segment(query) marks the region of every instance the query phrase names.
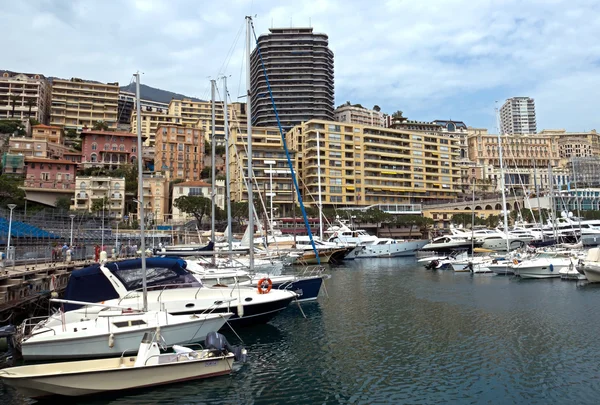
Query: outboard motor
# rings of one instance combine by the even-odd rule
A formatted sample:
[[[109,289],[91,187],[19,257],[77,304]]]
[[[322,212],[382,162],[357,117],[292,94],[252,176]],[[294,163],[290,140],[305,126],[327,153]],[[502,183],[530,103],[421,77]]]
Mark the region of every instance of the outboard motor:
[[[232,347],[227,340],[223,335],[216,332],[211,332],[206,335],[205,342],[206,349],[214,351],[221,355],[228,353],[234,353],[234,361],[246,362],[246,356],[247,358],[246,350],[240,346]]]
[[[17,355],[15,341],[16,329],[14,325],[7,325],[0,328],[0,368],[7,366],[12,366],[14,363],[16,355]]]
[[[429,270],[433,270],[437,269],[438,264],[439,266],[439,262],[438,260],[434,260],[432,261],[426,265],[425,266],[426,269]]]

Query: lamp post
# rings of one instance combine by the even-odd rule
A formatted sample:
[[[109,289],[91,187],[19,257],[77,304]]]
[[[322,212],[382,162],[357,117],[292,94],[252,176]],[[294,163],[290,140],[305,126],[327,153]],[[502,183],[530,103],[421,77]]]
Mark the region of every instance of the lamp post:
[[[70,244],[71,250],[73,247],[73,228],[75,215],[73,214],[72,214],[69,216],[71,220],[70,237]]]
[[[273,191],[273,180],[272,176],[273,172],[272,165],[276,164],[276,162],[272,160],[265,160],[264,163],[265,164],[269,165],[269,170],[270,190],[270,194],[269,192],[270,200],[270,219],[271,225],[273,222],[273,198],[274,194]]]
[[[12,221],[13,210],[16,208],[16,204],[8,204],[7,207],[8,207],[10,211],[9,220],[8,235],[7,240],[7,259],[12,260],[14,264],[14,255],[10,254],[11,250],[10,249]]]

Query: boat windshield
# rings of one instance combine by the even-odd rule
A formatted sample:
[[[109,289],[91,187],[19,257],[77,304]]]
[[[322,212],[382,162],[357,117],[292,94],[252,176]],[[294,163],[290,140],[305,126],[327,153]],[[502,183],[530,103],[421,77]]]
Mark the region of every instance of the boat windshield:
[[[190,274],[181,274],[169,268],[159,267],[152,268],[146,268],[147,287],[170,285],[182,285],[192,287],[199,287],[202,285]],[[119,279],[128,290],[136,290],[142,288],[142,268],[133,268],[131,269],[120,269],[114,272],[115,276]]]

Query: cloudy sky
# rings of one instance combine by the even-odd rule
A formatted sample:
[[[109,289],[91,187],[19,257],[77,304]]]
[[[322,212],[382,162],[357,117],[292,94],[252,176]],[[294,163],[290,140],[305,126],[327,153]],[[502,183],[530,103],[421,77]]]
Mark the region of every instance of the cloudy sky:
[[[243,93],[245,76],[242,65],[244,58],[244,15],[254,15],[257,34],[265,33],[270,26],[280,27],[313,25],[315,31],[328,33],[330,46],[335,54],[336,105],[349,101],[371,107],[377,103],[386,112],[402,110],[407,118],[421,120],[446,119],[464,120],[470,126],[495,129],[494,103],[513,96],[535,97],[539,128],[565,128],[572,131],[600,129],[599,101],[600,75],[600,2],[596,0],[463,0],[315,1],[225,0],[220,2],[189,0],[3,0],[0,9],[0,24],[4,31],[2,69],[41,73],[65,78],[78,77],[106,82],[111,81],[128,84],[135,70],[143,71],[142,81],[148,85],[203,98],[209,98],[209,78],[224,74],[230,75],[230,94],[234,99]]]

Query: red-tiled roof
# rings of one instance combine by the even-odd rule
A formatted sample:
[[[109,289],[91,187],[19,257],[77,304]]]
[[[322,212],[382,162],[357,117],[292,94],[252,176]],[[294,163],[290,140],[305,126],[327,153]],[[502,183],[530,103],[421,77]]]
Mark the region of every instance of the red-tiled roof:
[[[109,131],[95,130],[91,130],[87,129],[89,130],[83,130],[81,133],[82,137],[84,135],[108,135],[122,137],[137,137],[137,134],[129,132],[121,131]]]
[[[25,162],[28,163],[46,163],[67,164],[73,164],[77,166],[78,162],[68,161],[70,160],[58,159],[41,158],[35,157],[25,157]]]
[[[189,181],[185,182],[174,184],[174,187],[211,187],[211,184],[207,183],[203,181]]]
[[[37,128],[44,129],[55,129],[62,130],[62,127],[58,126],[54,126],[42,124],[37,124],[39,125],[35,125],[31,128],[35,129]]]

